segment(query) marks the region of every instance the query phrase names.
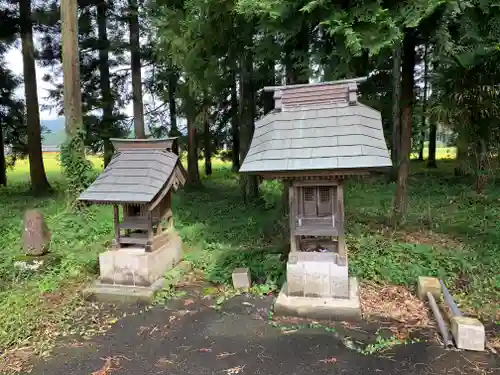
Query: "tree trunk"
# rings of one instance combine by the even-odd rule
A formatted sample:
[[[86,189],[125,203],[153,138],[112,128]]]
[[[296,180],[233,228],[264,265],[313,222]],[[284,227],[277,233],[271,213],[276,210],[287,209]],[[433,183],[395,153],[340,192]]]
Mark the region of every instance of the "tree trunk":
[[[414,78],[415,56],[415,38],[412,30],[405,30],[405,34],[403,42],[402,77],[402,91],[401,102],[402,108],[401,115],[401,136],[400,161],[398,171],[397,186],[393,209],[393,213],[392,222],[394,226],[401,222],[406,214],[408,195],[408,180],[410,164],[410,160],[412,133],[412,120],[414,96]]]
[[[231,93],[231,116],[232,152],[232,172],[238,172],[240,165],[240,135],[239,118],[237,84],[237,79],[236,66],[232,72]]]
[[[301,84],[309,83],[309,29],[306,22],[302,21],[303,23],[302,28],[295,39],[290,39],[286,42],[284,47],[285,53],[284,61],[286,78],[286,85]],[[282,196],[283,208],[285,215],[288,215],[289,205],[289,193],[288,184],[283,180],[283,187]]]
[[[5,157],[5,146],[3,134],[3,128],[1,122],[0,125],[0,186],[7,186],[7,167]]]
[[[50,186],[47,179],[43,163],[41,130],[37,92],[37,82],[35,64],[35,50],[33,42],[31,0],[20,0],[21,39],[22,43],[24,85],[26,104],[26,117],[28,133],[28,150],[31,184],[33,191],[40,193],[50,190]]]
[[[392,180],[396,182],[400,159],[400,151],[401,139],[400,135],[401,109],[401,105],[400,101],[401,97],[401,43],[398,39],[394,44],[392,59],[393,57],[392,78],[393,76],[392,85],[392,144],[391,157],[393,166],[392,171]]]
[[[239,105],[240,121],[240,160],[244,160],[249,149],[253,134],[254,128],[254,118],[255,108],[253,85],[253,49],[252,40],[254,28],[248,24],[248,33],[245,38],[246,46],[243,50],[241,55],[240,70],[240,101]],[[240,184],[245,202],[257,198],[259,193],[257,177],[254,175],[244,174],[240,174]]]
[[[140,37],[140,32],[138,10],[137,0],[129,0],[129,18],[130,40],[131,64],[132,90],[133,98],[134,128],[135,138],[140,139],[146,138],[143,108],[142,78],[141,71],[141,55],[139,39]]]
[[[302,21],[301,29],[294,38],[289,38],[285,43],[284,49],[285,51],[285,59],[286,81],[287,84],[300,84],[309,82],[309,29],[307,21],[303,19]]]
[[[333,37],[328,34],[324,29],[322,32],[322,40],[324,47],[324,55],[322,59],[322,63],[323,75],[325,81],[332,81],[336,79],[338,73],[336,67],[332,58],[335,47]]]
[[[80,78],[80,65],[78,39],[78,9],[77,0],[66,0],[61,2],[61,28],[62,50],[63,80],[64,113],[65,117],[65,127],[67,138],[62,147],[60,156],[62,172],[68,184],[67,192],[72,204],[76,203],[75,199],[87,186],[88,181],[85,176],[92,167],[85,155],[85,134],[83,126],[82,106],[82,102]]]
[[[475,189],[478,194],[483,194],[488,182],[488,176],[487,149],[488,149],[485,139],[479,138],[476,145],[476,156],[475,154],[476,162],[476,183]]]
[[[177,120],[177,107],[176,103],[177,91],[178,77],[177,72],[173,65],[170,61],[170,70],[168,78],[168,90],[169,110],[170,126],[169,137],[179,137],[181,134],[178,129]],[[172,151],[179,156],[179,148],[178,141],[173,143],[173,147]]]
[[[206,176],[210,176],[212,173],[212,165],[211,161],[212,155],[212,151],[210,127],[210,119],[208,115],[204,120],[204,132],[203,136],[204,142],[204,150],[205,168],[205,172]]]
[[[276,86],[275,60],[269,60],[265,62],[264,73],[264,86]],[[263,104],[264,116],[270,112],[274,109],[275,105],[274,98],[274,91],[264,91],[263,94]]]
[[[99,44],[99,60],[100,86],[102,98],[102,110],[103,110],[101,122],[101,135],[103,139],[104,155],[104,166],[106,167],[109,163],[113,155],[113,148],[112,143],[110,140],[111,134],[111,129],[113,125],[113,110],[114,104],[110,81],[109,58],[109,42],[107,34],[107,5],[106,0],[101,0],[97,6],[97,17]]]
[[[79,131],[83,129],[81,89],[80,82],[80,68],[78,42],[78,33],[77,0],[66,0],[61,2],[62,38],[62,58],[64,81],[64,103],[65,127],[67,135],[71,138],[75,136]],[[84,157],[83,148],[80,150],[74,150]]]
[[[437,168],[436,159],[436,149],[437,127],[437,123],[433,120],[429,125],[429,137],[428,154],[428,158],[427,167],[430,168]]]
[[[422,161],[424,160],[423,150],[424,151],[425,138],[427,126],[426,122],[427,114],[427,103],[428,81],[428,44],[426,43],[424,47],[424,57],[423,55],[424,63],[424,84],[423,93],[422,108],[421,131],[421,143],[419,153],[419,160]]]
[[[469,137],[467,133],[464,129],[459,129],[457,138],[456,142],[457,152],[456,159],[459,165],[455,168],[454,173],[457,176],[462,176],[467,174],[470,169],[468,164],[469,162]]]
[[[195,122],[196,118],[196,109],[192,98],[187,98],[186,103],[186,111],[188,134],[188,171],[187,183],[191,185],[196,185],[200,184],[200,179],[198,163],[197,131]]]
[[[285,44],[285,59],[286,81],[286,85],[293,85],[303,83],[309,83],[309,30],[306,24],[304,24],[301,30],[295,39],[288,40]]]
[[[423,132],[421,132],[421,136],[418,153],[418,161],[423,161],[424,159],[424,149],[425,133]]]

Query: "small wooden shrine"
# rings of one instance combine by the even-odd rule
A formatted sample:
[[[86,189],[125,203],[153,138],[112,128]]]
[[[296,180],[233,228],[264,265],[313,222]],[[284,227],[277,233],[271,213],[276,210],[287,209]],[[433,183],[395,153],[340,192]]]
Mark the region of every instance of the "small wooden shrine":
[[[312,297],[312,301],[292,303],[301,311],[307,311],[316,298],[350,298],[354,295],[350,290],[344,230],[344,203],[343,180],[350,175],[363,175],[392,166],[383,132],[380,112],[359,102],[357,96],[357,84],[362,78],[342,81],[264,88],[269,91],[274,91],[275,109],[257,122],[251,145],[239,172],[261,175],[265,178],[283,180],[289,192],[290,252],[287,268],[287,283],[281,295],[287,296]],[[330,301],[317,302],[325,309]]]
[[[173,219],[171,205],[172,191],[176,190],[185,183],[186,173],[178,157],[171,149],[175,146],[176,138],[169,139],[112,139],[116,152],[112,160],[102,173],[86,191],[81,194],[78,200],[99,204],[108,204],[113,205],[115,234],[112,247],[116,250],[122,248],[129,248],[142,249],[148,253],[164,246],[168,239],[168,229],[173,227]]]

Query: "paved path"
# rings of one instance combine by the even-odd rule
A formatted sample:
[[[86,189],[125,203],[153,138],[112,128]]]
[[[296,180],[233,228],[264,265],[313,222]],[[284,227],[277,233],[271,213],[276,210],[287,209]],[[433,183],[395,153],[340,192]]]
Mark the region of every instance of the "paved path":
[[[291,327],[283,323],[271,325],[268,316],[272,299],[246,296],[236,297],[226,302],[219,311],[210,306],[214,300],[204,299],[193,291],[181,300],[168,302],[168,307],[157,306],[140,314],[120,319],[107,334],[82,343],[63,346],[46,362],[36,364],[31,374],[60,375],[147,375],[158,374],[181,375],[243,374],[252,375],[300,375],[311,374],[318,375],[415,374],[481,374],[494,373],[493,367],[498,367],[498,357],[486,354],[443,350],[435,344],[422,342],[394,347],[381,354],[366,355],[345,346],[345,337],[350,337],[349,342],[374,341],[373,326],[345,330],[340,323],[335,331],[321,327],[311,328]]]

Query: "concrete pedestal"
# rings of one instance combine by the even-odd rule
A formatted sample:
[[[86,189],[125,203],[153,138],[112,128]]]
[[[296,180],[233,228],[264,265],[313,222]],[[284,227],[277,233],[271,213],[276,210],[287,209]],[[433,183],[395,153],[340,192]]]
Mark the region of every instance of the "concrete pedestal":
[[[292,296],[313,297],[324,297],[349,298],[349,280],[347,259],[335,253],[331,252],[322,253],[318,252],[291,252],[287,264],[287,273],[288,295]]]
[[[137,248],[126,248],[107,251],[99,255],[100,275],[99,280],[90,288],[83,293],[86,297],[99,300],[117,300],[125,302],[140,301],[150,301],[155,293],[162,288],[164,275],[179,263],[182,255],[182,245],[180,237],[174,230],[169,235],[169,240],[166,245],[152,252],[147,252],[143,249]]]
[[[283,287],[275,303],[274,310],[276,315],[288,315],[315,319],[356,320],[361,318],[361,312],[357,279],[348,277],[348,269],[347,258],[332,252],[321,253],[317,252],[291,252],[287,265],[287,282]]]
[[[154,283],[179,262],[181,257],[181,240],[177,233],[173,231],[169,235],[169,240],[167,244],[156,250],[151,252],[147,252],[143,249],[139,248],[125,248],[107,251],[99,255],[100,275],[99,280],[104,284],[139,286],[145,287],[150,286]]]
[[[317,320],[330,320],[357,321],[361,319],[361,310],[359,296],[359,290],[358,283],[356,278],[350,278],[349,283],[349,298],[315,297],[305,297],[289,296],[287,283],[285,283],[276,300],[274,306],[274,314],[278,316],[292,316],[312,319]]]

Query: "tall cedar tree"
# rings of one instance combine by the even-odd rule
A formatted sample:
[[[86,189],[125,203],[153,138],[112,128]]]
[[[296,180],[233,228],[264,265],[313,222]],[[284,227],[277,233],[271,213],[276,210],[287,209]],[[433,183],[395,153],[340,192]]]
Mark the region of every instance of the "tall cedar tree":
[[[139,10],[137,0],[129,0],[129,17],[130,39],[131,65],[133,103],[134,123],[134,129],[135,137],[141,139],[146,138],[145,131],[142,85],[141,62],[141,54],[139,38],[140,38]]]
[[[110,83],[109,52],[110,44],[108,39],[107,30],[107,16],[108,8],[106,0],[100,0],[97,5],[97,17],[99,48],[99,62],[100,84],[102,99],[102,116],[101,123],[102,127],[105,131],[110,129],[114,120],[113,115],[114,102]],[[103,136],[104,166],[107,166],[111,160],[113,153],[113,147],[110,139],[109,130]]]
[[[200,184],[200,177],[198,163],[197,131],[196,124],[197,113],[196,106],[196,102],[191,93],[187,93],[184,99],[184,104],[187,121],[188,135],[188,174],[187,183],[191,185],[196,185]]]
[[[244,46],[240,59],[240,79],[239,83],[240,91],[239,100],[240,152],[240,160],[244,160],[249,149],[253,134],[255,125],[254,121],[255,117],[254,83],[254,73],[253,69],[254,63],[253,37],[255,28],[252,20],[244,25],[245,33],[243,38]],[[244,200],[247,201],[252,200],[258,197],[258,184],[257,177],[253,175],[243,174],[240,177],[240,184]]]
[[[422,99],[422,103],[421,126],[421,142],[419,150],[419,158],[418,156],[419,161],[424,161],[424,150],[425,138],[427,127],[427,104],[428,82],[428,68],[429,50],[428,52],[429,47],[428,43],[425,43],[424,46],[423,63],[424,61],[424,70],[423,77],[424,83]]]
[[[392,222],[395,226],[403,219],[406,213],[408,196],[408,180],[410,165],[410,158],[412,139],[412,122],[414,95],[414,79],[415,57],[415,37],[414,30],[407,29],[404,36],[403,43],[402,74],[402,92],[401,103],[402,107],[401,116],[401,138],[400,159],[398,168],[397,187],[394,201]]]
[[[78,36],[78,8],[76,0],[66,0],[61,3],[62,37],[62,56],[64,80],[64,102],[65,124],[66,132],[69,138],[75,136],[83,127],[81,90],[80,83],[80,70]],[[75,150],[81,154],[80,157],[84,157],[83,150]]]
[[[392,128],[391,157],[393,166],[392,173],[392,179],[396,182],[398,172],[400,159],[401,139],[400,129],[401,119],[401,54],[402,54],[400,41],[398,39],[394,44],[392,56],[393,63],[392,72]]]
[[[37,92],[37,82],[35,66],[35,50],[33,40],[33,30],[32,21],[31,0],[20,0],[19,4],[20,16],[20,25],[22,48],[23,63],[24,85],[26,104],[26,120],[28,128],[28,150],[30,170],[31,185],[34,192],[39,193],[43,193],[51,189],[47,179],[43,162],[41,140],[41,130],[38,99]]]

